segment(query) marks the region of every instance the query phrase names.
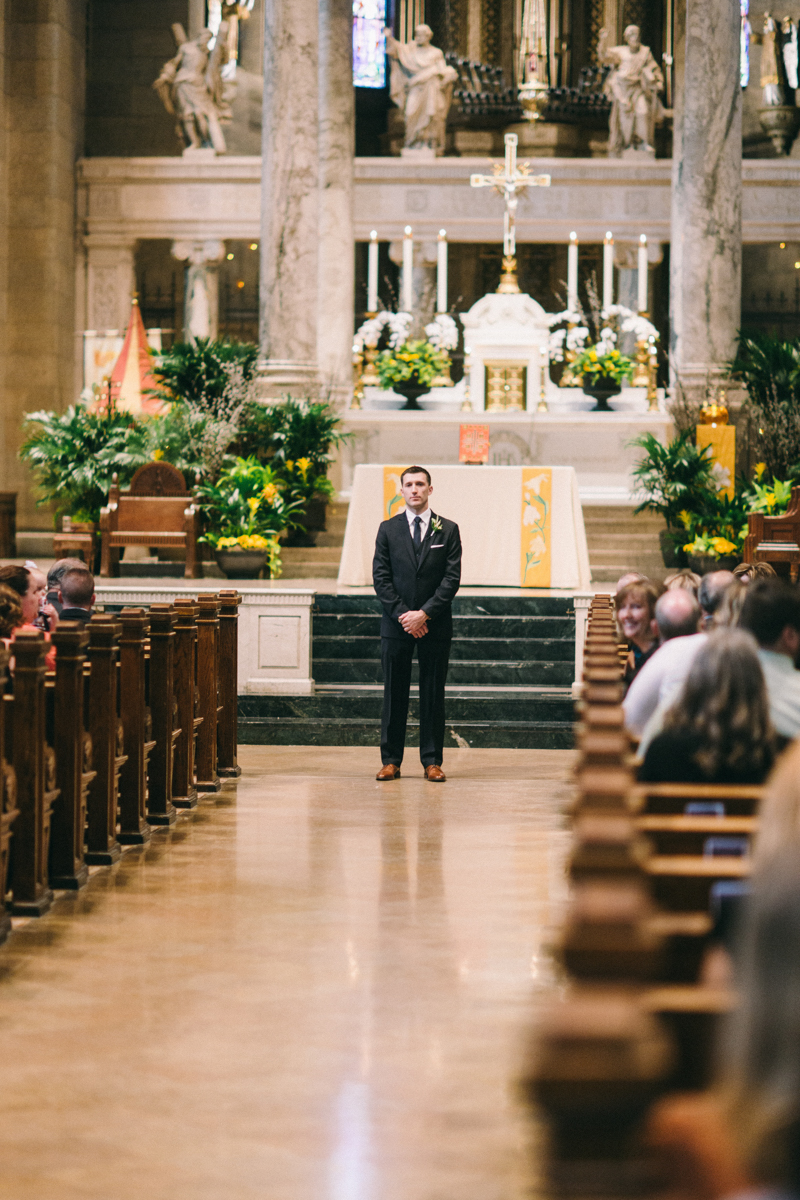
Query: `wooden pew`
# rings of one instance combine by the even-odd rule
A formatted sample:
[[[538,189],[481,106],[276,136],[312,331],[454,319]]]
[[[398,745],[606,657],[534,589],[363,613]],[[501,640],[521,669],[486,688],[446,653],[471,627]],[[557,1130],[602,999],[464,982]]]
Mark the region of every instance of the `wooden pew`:
[[[218,593],[220,604],[219,648],[219,707],[217,772],[222,777],[235,778],[241,775],[241,768],[238,764],[237,754],[238,740],[238,609],[243,597],[235,590],[225,589]]]
[[[51,888],[78,889],[88,881],[88,868],[84,860],[88,789],[97,774],[92,767],[92,742],[87,730],[84,706],[86,653],[89,640],[87,629],[78,622],[59,623],[51,636],[56,648],[56,667],[51,706],[52,730],[49,734],[55,755],[56,783],[60,793],[52,808],[49,856],[49,880]]]
[[[729,837],[746,838],[750,844],[758,832],[758,817],[719,817],[699,815],[645,814],[634,818],[635,827],[650,839],[654,847],[654,852],[660,855],[703,854],[709,838]]]
[[[84,861],[91,865],[111,865],[120,858],[121,849],[117,834],[117,821],[119,773],[127,758],[123,752],[124,736],[118,714],[118,681],[117,668],[121,627],[117,618],[104,614],[95,614],[88,623],[90,673],[88,679],[88,724],[92,742],[93,762],[96,774],[89,786],[87,801],[87,849]]]
[[[147,818],[147,781],[148,759],[156,744],[149,734],[152,728],[146,693],[146,641],[149,631],[149,619],[143,608],[124,608],[118,616],[122,629],[120,639],[119,704],[123,730],[123,746],[126,759],[120,770],[119,783],[119,806],[120,828],[118,838],[121,845],[142,845],[150,841],[151,833]]]
[[[219,701],[218,696],[218,677],[220,610],[219,597],[214,593],[198,593],[199,610],[197,624],[197,679],[202,725],[198,728],[196,771],[196,787],[198,792],[218,792],[221,787],[217,764],[218,748]]]
[[[151,715],[154,746],[149,759],[147,819],[150,825],[169,826],[176,822],[178,812],[172,803],[174,748],[181,729],[176,726],[176,711],[174,661],[175,633],[175,610],[171,604],[153,604],[150,608],[149,704]]]
[[[176,614],[175,629],[174,673],[177,681],[176,696],[178,707],[176,717],[179,730],[174,753],[172,804],[177,808],[194,809],[198,802],[198,795],[195,783],[195,747],[197,731],[203,720],[196,713],[196,690],[197,620],[199,608],[195,600],[187,598],[176,598],[174,605]]]
[[[0,706],[0,889],[0,896],[5,897],[7,890],[10,847],[12,836],[12,827],[18,815],[16,777],[14,769],[6,756],[6,741],[5,726],[6,714],[10,706],[3,702]],[[11,918],[4,905],[0,904],[0,943],[5,941],[11,929]],[[0,643],[0,682],[5,686],[10,651]]]
[[[58,794],[54,777],[54,759],[45,738],[45,641],[41,631],[19,630],[13,644],[14,670],[14,693],[6,708],[7,752],[16,774],[18,815],[14,827],[14,839],[11,857],[10,887],[12,895],[11,913],[23,916],[41,916],[51,908],[54,896],[48,882],[48,861],[51,809]]]
[[[712,805],[721,807],[721,816],[753,816],[757,811],[764,794],[763,785],[742,785],[663,783],[639,783],[634,790],[631,802],[639,812],[651,814],[683,814],[687,805]]]

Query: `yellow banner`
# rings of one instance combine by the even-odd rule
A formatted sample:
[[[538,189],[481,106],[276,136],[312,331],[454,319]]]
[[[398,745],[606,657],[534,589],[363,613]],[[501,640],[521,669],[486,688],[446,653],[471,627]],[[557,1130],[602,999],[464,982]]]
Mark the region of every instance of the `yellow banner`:
[[[522,467],[521,522],[521,547],[520,586],[550,588],[551,576],[551,513],[552,469],[539,467]]]
[[[400,477],[407,464],[398,466],[383,466],[383,505],[382,520],[390,519],[406,509],[405,501],[400,489]]]
[[[699,450],[707,446],[712,446],[712,460],[715,464],[715,473],[718,477],[719,490],[725,493],[729,499],[733,499],[735,480],[735,427],[731,425],[698,425],[696,429],[696,443]]]

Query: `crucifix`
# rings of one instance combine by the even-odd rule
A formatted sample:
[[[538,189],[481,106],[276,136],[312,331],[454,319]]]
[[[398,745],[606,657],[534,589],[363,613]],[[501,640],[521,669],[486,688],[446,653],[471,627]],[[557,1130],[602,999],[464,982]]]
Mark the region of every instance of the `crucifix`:
[[[551,175],[531,176],[529,162],[517,163],[517,150],[518,138],[516,134],[506,133],[504,137],[505,147],[505,163],[494,162],[492,175],[472,174],[470,180],[471,187],[491,187],[503,197],[505,202],[504,227],[503,271],[497,293],[519,293],[516,258],[515,220],[520,190],[532,186],[550,187]]]

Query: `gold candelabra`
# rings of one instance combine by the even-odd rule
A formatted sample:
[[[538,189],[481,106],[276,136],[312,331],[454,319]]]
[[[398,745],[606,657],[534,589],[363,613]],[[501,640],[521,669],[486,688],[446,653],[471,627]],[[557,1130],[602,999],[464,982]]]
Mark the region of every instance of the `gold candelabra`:
[[[496,293],[503,294],[520,294],[520,289],[518,284],[517,269],[517,261],[515,255],[505,255],[502,261],[502,272],[500,282]]]
[[[353,394],[350,406],[351,410],[359,410],[362,406],[361,402],[364,395],[362,383],[363,361],[363,354],[354,345],[352,358],[353,378]]]

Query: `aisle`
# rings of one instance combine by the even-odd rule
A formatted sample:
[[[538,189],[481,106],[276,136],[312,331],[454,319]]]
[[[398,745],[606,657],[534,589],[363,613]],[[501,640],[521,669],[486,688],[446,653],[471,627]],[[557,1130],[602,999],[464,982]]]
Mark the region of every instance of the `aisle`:
[[[545,945],[563,902],[562,863],[566,840],[559,809],[568,795],[569,751],[475,750],[447,752],[448,784],[427,785],[412,759],[398,784],[375,784],[376,754],[371,748],[242,747],[243,778],[143,851],[129,852],[115,869],[95,873],[84,896],[60,898],[51,916],[24,924],[0,952],[0,1197],[9,1200],[375,1200],[520,1200],[535,1193],[530,1128],[513,1086],[536,1001],[553,977]]]

